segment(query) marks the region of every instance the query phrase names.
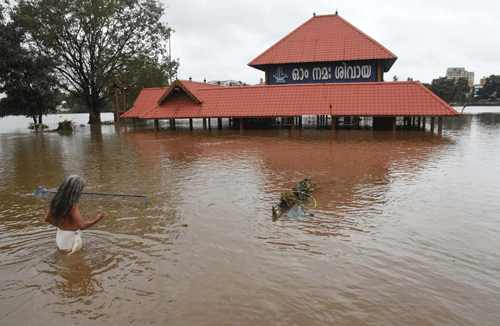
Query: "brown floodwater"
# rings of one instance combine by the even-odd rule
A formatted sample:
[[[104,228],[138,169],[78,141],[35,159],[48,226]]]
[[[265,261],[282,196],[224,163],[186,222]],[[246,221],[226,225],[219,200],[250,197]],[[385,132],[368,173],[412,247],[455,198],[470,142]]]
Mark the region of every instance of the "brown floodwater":
[[[442,137],[427,131],[399,131],[340,130],[333,137],[331,131],[311,128],[303,130],[233,131],[229,130],[189,131],[186,124],[178,123],[175,133],[162,127],[157,133],[151,123],[139,125],[135,131],[132,126],[80,126],[70,135],[28,132],[24,118],[0,118],[0,325],[105,324],[232,325],[497,325],[500,315],[500,110],[491,112],[472,112],[456,118],[445,118]],[[39,186],[54,190],[69,174],[79,174],[87,180],[85,191],[147,195],[148,205],[140,200],[82,195],[79,208],[87,220],[106,210],[107,215],[101,222],[83,232],[84,249],[69,256],[56,250],[55,229],[42,220],[51,199],[30,195]],[[305,217],[272,219],[271,210],[281,194],[309,175],[318,186],[313,194],[318,206],[310,206]],[[75,122],[85,123],[88,115],[74,115]],[[64,117],[50,116],[45,121],[53,122]]]

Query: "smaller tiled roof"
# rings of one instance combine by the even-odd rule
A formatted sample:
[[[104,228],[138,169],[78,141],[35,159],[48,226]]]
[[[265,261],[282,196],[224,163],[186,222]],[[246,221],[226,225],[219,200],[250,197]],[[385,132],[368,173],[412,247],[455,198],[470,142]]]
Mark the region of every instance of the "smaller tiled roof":
[[[139,117],[157,106],[168,97],[168,95],[173,93],[176,87],[180,88],[193,99],[193,102],[189,102],[191,105],[200,101],[198,93],[198,90],[202,88],[207,89],[211,89],[224,87],[226,86],[222,86],[186,80],[175,80],[167,89],[166,87],[160,88],[144,88],[141,92],[134,103],[133,107],[120,116],[123,118],[130,118]]]
[[[199,96],[198,91],[201,89],[215,89],[226,88],[229,86],[224,86],[206,83],[190,81],[188,80],[179,80],[192,94],[198,98]]]
[[[148,119],[199,118],[254,117],[270,117],[316,115],[385,117],[398,116],[454,116],[459,114],[455,110],[419,82],[338,83],[330,84],[284,85],[273,85],[238,87],[222,87],[199,83],[195,85],[190,82],[183,87],[192,87],[197,96],[198,102],[189,97],[168,97],[159,105],[139,111],[141,114],[126,116]]]
[[[158,105],[158,101],[168,88],[144,88],[140,93],[134,103],[133,107],[123,114],[122,113],[121,117],[126,118],[136,117],[141,116]]]
[[[384,70],[387,72],[396,60],[396,56],[372,38],[365,34],[342,18],[336,14],[334,15],[322,15],[314,16],[268,49],[248,64],[250,66],[262,70],[268,65],[295,63],[352,61],[365,60],[382,60],[384,63]]]
[[[169,96],[174,95],[178,91],[182,91],[186,94],[198,105],[200,101],[198,93],[198,89],[210,89],[219,88],[224,86],[210,84],[185,80],[175,80],[171,85],[165,92],[158,101],[158,106]]]

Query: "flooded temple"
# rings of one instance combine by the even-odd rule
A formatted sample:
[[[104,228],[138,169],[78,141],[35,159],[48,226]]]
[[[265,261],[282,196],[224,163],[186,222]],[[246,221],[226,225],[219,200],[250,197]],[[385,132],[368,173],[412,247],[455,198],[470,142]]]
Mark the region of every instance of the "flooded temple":
[[[170,129],[175,129],[175,119],[189,119],[189,126],[193,129],[193,119],[203,119],[203,129],[210,125],[211,119],[217,119],[218,129],[222,128],[222,119],[229,119],[231,128],[243,130],[247,126],[266,126],[278,121],[285,123],[293,129],[302,127],[302,117],[314,116],[319,124],[335,130],[340,126],[350,125],[356,127],[361,119],[371,119],[371,127],[375,129],[396,130],[398,122],[404,127],[421,127],[421,120],[425,129],[426,119],[430,117],[430,130],[434,131],[436,117],[438,122],[438,133],[442,131],[442,118],[446,116],[456,116],[460,114],[418,81],[384,82],[384,76],[398,59],[392,52],[336,14],[330,15],[315,15],[254,59],[247,65],[265,72],[265,85],[235,87],[215,85],[189,80],[176,80],[167,88],[148,88],[141,92],[130,110],[122,114],[122,118],[154,120],[158,130],[158,120],[170,120]]]

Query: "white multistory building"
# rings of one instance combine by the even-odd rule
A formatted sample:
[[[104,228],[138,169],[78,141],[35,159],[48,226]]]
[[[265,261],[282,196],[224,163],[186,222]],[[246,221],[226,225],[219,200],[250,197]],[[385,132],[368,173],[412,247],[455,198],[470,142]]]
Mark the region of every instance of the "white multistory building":
[[[466,71],[464,67],[459,67],[455,68],[447,68],[446,75],[447,79],[457,79],[462,77],[467,78],[468,81],[471,88],[474,84],[474,72],[470,72]]]

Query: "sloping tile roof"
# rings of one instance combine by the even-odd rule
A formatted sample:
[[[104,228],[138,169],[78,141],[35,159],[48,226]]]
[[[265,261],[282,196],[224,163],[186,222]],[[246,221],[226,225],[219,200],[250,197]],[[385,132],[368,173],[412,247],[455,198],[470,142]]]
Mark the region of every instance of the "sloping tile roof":
[[[184,90],[189,92],[194,98],[194,103],[197,100],[201,101],[198,94],[198,89],[202,88],[207,89],[220,88],[225,86],[222,86],[185,80],[176,80],[172,85],[167,88],[149,88],[143,89],[137,98],[132,108],[120,116],[124,118],[128,118],[139,117],[159,105],[161,101],[165,99],[168,95],[174,93],[175,86],[178,86]]]
[[[196,89],[197,98],[202,102],[198,104],[187,97],[173,97],[165,101],[160,105],[140,111],[142,114],[127,116],[145,119],[201,118],[244,117],[268,117],[318,115],[382,117],[383,116],[455,116],[459,113],[438,97],[419,82],[380,82],[376,83],[347,83],[292,85],[273,85],[238,87],[209,87],[205,88],[201,85]]]
[[[194,96],[198,97],[198,91],[201,89],[210,89],[225,88],[229,86],[223,86],[205,83],[200,82],[196,82],[185,80],[180,80],[185,86]]]
[[[172,84],[161,97],[158,101],[158,105],[162,103],[167,98],[176,94],[177,92],[182,90],[189,97],[196,103],[199,104],[200,100],[199,97],[198,90],[202,88],[208,89],[224,87],[224,86],[210,84],[185,80],[175,80]]]
[[[157,106],[158,99],[166,92],[167,88],[144,88],[138,96],[134,103],[133,107],[120,116],[124,118],[135,117],[141,116],[146,113],[153,108]]]
[[[275,44],[249,63],[248,65],[264,71],[266,65],[276,64],[315,62],[326,62],[383,59],[385,62],[385,71],[388,71],[397,58],[396,56],[380,44],[336,14],[334,15],[322,15],[314,16]]]

